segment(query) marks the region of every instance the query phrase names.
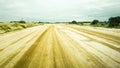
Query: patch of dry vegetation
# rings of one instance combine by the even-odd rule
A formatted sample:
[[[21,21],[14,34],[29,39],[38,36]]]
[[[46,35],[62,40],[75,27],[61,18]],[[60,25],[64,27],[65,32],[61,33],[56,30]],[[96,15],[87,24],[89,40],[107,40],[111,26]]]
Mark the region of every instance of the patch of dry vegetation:
[[[0,23],[0,34],[13,31],[24,29],[30,27],[32,27],[38,25],[37,23]]]

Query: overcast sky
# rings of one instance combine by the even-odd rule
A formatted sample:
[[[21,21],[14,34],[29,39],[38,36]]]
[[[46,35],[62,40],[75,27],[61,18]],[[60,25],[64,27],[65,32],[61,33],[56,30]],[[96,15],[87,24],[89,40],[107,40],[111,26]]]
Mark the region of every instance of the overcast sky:
[[[84,21],[88,20],[90,21],[94,19],[97,19],[103,21],[108,19],[109,17],[114,16],[120,16],[120,0],[0,0],[0,21],[4,21],[19,20],[24,19],[22,20],[31,21],[48,21],[52,22],[59,21],[70,21],[74,20],[79,21]]]

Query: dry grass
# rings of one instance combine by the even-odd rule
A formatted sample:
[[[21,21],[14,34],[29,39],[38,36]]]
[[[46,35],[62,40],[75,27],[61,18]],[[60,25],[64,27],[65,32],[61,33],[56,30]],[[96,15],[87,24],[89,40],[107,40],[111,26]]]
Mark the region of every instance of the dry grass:
[[[39,24],[33,23],[24,23],[26,24],[18,23],[0,23],[0,33],[4,33],[14,31],[23,29],[34,26],[38,25]]]

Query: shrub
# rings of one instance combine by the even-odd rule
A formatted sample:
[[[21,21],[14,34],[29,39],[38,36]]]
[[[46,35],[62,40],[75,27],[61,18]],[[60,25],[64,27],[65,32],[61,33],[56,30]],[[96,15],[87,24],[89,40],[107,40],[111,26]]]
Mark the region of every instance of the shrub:
[[[24,28],[28,27],[27,26],[23,24],[19,25]]]
[[[118,17],[110,17],[108,23],[109,23],[109,27],[112,27],[119,26],[120,22],[120,16],[116,16]]]
[[[19,21],[19,23],[23,23],[23,24],[27,22],[23,21]]]
[[[91,23],[91,25],[95,25],[100,22],[99,21],[99,20],[93,20]]]
[[[13,27],[17,27],[21,24],[17,23],[13,23],[12,25]]]
[[[73,21],[68,24],[77,24],[77,23],[74,19]]]
[[[7,25],[3,24],[5,25],[0,25],[0,30],[5,30],[3,31],[8,32],[12,30],[11,26],[9,25]]]

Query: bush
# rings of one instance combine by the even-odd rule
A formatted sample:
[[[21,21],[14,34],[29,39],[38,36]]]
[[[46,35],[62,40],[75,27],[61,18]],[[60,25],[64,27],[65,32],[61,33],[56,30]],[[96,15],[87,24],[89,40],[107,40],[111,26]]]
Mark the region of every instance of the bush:
[[[77,23],[74,19],[73,21],[68,24],[77,24]]]
[[[21,24],[17,23],[13,23],[12,25],[13,27],[17,27]]]
[[[24,29],[30,27],[40,25],[37,23],[38,24],[32,23],[27,23],[23,24],[25,23],[20,23],[17,21],[12,21],[14,22],[10,21],[13,23],[0,23],[0,33],[3,32],[3,33],[7,32],[11,32],[12,31]]]
[[[28,27],[27,26],[23,24],[19,25],[24,28]]]
[[[12,30],[11,26],[9,25],[0,25],[0,30],[5,30],[3,31],[8,32]]]
[[[27,23],[24,21],[19,21],[19,23]]]
[[[99,20],[93,20],[91,23],[91,25],[95,25],[100,22],[99,21]]]
[[[114,27],[119,26],[120,22],[120,16],[116,16],[118,17],[110,17],[108,23],[109,23],[109,27]]]

